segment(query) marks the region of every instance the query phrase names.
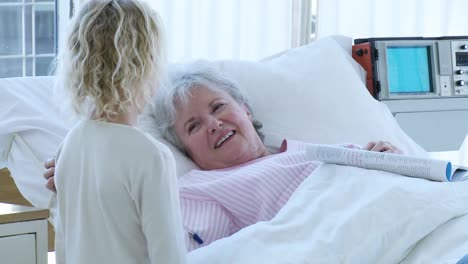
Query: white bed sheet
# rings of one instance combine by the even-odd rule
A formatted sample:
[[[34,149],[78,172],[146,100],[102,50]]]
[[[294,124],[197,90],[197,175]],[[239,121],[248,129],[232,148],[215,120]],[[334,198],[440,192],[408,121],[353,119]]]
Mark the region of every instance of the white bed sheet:
[[[442,183],[406,177],[390,173],[328,164],[320,167],[300,186],[285,206],[273,220],[248,227],[230,237],[215,242],[209,246],[191,252],[189,256],[190,263],[231,263],[393,263],[454,263],[468,252],[465,251],[468,240],[466,224],[468,220],[468,182],[456,183]]]
[[[58,106],[53,102],[53,89],[54,77],[20,77],[0,79],[0,168],[7,166],[17,186],[24,197],[35,206],[41,208],[47,208],[49,199],[50,191],[44,188],[45,180],[42,176],[44,169],[43,164],[46,159],[54,156],[58,146],[73,123],[71,119],[67,120],[62,116]]]
[[[402,262],[402,264],[425,263],[450,264],[456,263],[461,258],[460,256],[468,255],[468,214],[460,217],[457,217],[440,226],[433,232],[419,242]]]

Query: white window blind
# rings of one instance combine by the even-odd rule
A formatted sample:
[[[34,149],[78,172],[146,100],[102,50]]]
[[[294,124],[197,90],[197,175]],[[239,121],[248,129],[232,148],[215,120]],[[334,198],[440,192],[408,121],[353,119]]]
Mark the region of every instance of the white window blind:
[[[465,14],[468,9],[468,1],[464,0],[357,0],[351,1],[347,0],[319,0],[318,5],[318,37],[322,37],[330,35],[339,34],[347,35],[353,37],[388,37],[421,36],[425,37],[438,36],[468,35],[468,16]]]
[[[257,60],[283,51],[290,48],[306,44],[316,35],[310,33],[315,27],[311,24],[311,20],[315,20],[316,0],[144,0],[159,13],[164,23],[166,34],[166,41],[168,48],[168,58],[170,62],[179,62],[196,59],[232,59]],[[75,7],[87,0],[59,0],[73,2]],[[59,22],[60,32],[64,31],[63,15]],[[66,12],[69,8],[64,8]]]
[[[275,54],[289,48],[310,42],[310,32],[311,0],[305,0],[174,0],[160,1],[146,0],[160,13],[166,28],[167,42],[170,61],[183,61],[197,58],[212,59],[237,59],[254,60]]]

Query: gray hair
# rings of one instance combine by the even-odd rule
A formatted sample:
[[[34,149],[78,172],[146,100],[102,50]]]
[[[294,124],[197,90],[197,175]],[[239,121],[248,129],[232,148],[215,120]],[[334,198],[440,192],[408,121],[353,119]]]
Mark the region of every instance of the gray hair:
[[[175,106],[177,102],[186,104],[190,98],[192,89],[199,87],[203,87],[214,91],[219,90],[226,92],[240,105],[245,105],[253,116],[252,109],[248,101],[246,96],[242,94],[237,84],[219,71],[211,67],[205,61],[198,61],[184,65],[179,65],[173,68],[165,85],[159,89],[155,98],[153,113],[155,117],[156,125],[163,138],[167,140],[179,149],[185,153],[184,146],[176,134],[174,126],[176,117],[176,110]],[[264,136],[260,130],[262,127],[262,123],[254,119],[252,124],[263,142]]]

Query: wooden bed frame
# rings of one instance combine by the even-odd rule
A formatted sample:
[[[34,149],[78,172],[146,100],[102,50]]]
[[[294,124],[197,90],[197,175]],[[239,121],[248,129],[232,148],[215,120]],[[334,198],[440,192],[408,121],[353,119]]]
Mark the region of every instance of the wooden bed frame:
[[[18,189],[13,179],[10,175],[8,169],[4,168],[0,170],[0,202],[19,205],[32,206],[21,194]],[[49,222],[48,224],[48,247],[49,251],[54,251],[54,241],[55,235],[53,227]]]

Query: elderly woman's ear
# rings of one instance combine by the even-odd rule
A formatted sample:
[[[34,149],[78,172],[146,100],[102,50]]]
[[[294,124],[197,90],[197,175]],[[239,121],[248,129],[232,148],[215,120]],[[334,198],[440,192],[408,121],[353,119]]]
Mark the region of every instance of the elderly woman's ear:
[[[253,116],[247,105],[244,103],[242,106],[250,120],[251,121],[253,122],[254,120],[253,121]]]

